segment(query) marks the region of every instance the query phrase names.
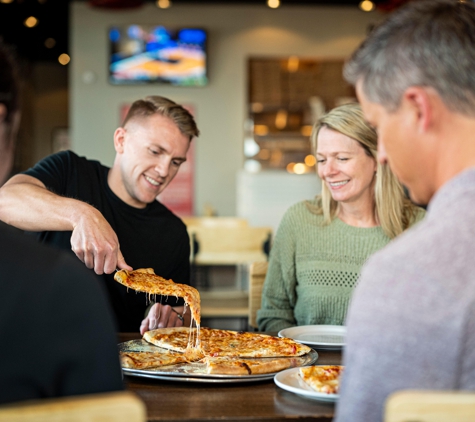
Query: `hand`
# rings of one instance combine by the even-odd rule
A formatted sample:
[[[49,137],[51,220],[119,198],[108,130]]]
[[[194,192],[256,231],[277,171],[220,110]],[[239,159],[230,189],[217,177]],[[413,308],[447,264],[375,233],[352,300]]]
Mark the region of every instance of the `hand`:
[[[112,228],[99,211],[94,208],[90,207],[74,227],[72,232],[71,241],[72,250],[81,261],[85,263],[86,267],[94,270],[96,274],[100,275],[104,273],[110,274],[118,268],[123,269],[132,270],[132,267],[128,266],[120,250],[118,239],[116,234]]]
[[[180,308],[175,309],[168,305],[163,305],[159,303],[155,303],[150,309],[148,315],[142,322],[140,328],[140,332],[142,335],[147,331],[152,330],[158,328],[175,327],[179,327],[183,326],[184,319],[181,313],[183,308],[179,307]]]

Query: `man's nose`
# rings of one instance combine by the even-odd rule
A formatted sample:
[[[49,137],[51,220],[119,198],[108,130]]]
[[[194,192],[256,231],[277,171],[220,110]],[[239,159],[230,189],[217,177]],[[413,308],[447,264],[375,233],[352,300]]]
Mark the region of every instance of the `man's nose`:
[[[154,168],[158,175],[163,178],[167,177],[170,165],[170,160],[167,158],[163,156],[159,158],[155,164]]]
[[[377,145],[377,155],[378,161],[382,164],[387,164],[387,156],[384,144],[381,140],[378,140]]]

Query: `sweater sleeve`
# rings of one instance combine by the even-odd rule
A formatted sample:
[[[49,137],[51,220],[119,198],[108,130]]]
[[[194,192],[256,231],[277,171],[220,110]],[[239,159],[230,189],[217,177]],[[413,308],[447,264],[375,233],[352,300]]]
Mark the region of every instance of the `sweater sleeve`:
[[[264,284],[263,291],[261,308],[257,314],[257,319],[259,330],[264,331],[278,331],[285,328],[296,325],[294,314],[294,309],[296,297],[295,290],[296,280],[295,252],[296,248],[292,225],[292,214],[290,209],[284,216],[276,234],[270,255],[269,265]]]

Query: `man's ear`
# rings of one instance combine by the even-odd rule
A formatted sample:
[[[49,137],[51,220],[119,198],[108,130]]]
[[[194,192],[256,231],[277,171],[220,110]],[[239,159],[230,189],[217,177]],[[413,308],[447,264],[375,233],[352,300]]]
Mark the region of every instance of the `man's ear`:
[[[122,127],[120,127],[115,130],[114,135],[114,145],[116,152],[120,154],[123,153],[124,149],[125,135],[126,130]]]
[[[412,111],[414,122],[417,126],[419,132],[426,132],[434,123],[437,113],[435,108],[434,97],[435,92],[431,88],[415,86],[408,87],[403,95],[403,100],[407,108]]]
[[[0,103],[0,123],[6,122],[5,121],[8,113],[7,108],[4,103]]]

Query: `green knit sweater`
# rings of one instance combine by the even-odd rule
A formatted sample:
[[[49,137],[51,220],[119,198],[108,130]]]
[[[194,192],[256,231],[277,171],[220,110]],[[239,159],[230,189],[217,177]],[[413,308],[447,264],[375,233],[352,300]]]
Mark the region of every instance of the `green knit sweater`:
[[[257,315],[259,329],[263,331],[277,331],[291,326],[320,324],[343,325],[352,291],[356,284],[361,267],[371,254],[385,246],[390,240],[381,227],[361,228],[348,225],[336,217],[330,225],[322,225],[323,216],[311,213],[305,202],[316,205],[315,201],[303,201],[292,206],[285,214],[277,231],[271,251],[269,266],[264,285],[261,308]],[[420,220],[424,214],[422,208],[416,220]]]

